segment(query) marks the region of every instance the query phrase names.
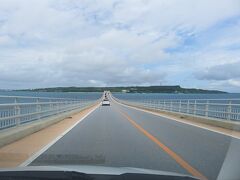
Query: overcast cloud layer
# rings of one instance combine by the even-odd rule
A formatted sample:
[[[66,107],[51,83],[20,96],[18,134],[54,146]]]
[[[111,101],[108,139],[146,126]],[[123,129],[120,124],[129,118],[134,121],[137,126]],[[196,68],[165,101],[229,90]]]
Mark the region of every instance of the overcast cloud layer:
[[[190,87],[225,90],[232,92],[240,92],[240,0],[203,0],[199,1],[189,0],[126,0],[116,1],[98,0],[0,0],[0,89],[9,88],[13,89],[64,86],[105,86],[128,85],[174,85],[178,84],[184,87]]]

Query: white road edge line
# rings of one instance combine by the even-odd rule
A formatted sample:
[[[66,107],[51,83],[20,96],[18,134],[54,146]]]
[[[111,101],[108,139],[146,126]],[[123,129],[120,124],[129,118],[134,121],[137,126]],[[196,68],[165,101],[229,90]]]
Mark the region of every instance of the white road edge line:
[[[148,113],[162,117],[176,121],[181,123],[190,125],[196,127],[204,129],[210,131],[224,135],[228,136],[233,138],[240,139],[240,137],[239,137],[232,135],[219,131],[207,128],[208,127],[204,127],[188,122],[184,122],[179,120],[172,117],[167,116],[158,114],[159,113],[152,112],[149,110],[150,111],[144,110],[140,108],[135,107],[120,103],[115,100],[111,97],[111,99],[112,99],[119,104],[124,106],[127,107],[137,110]]]
[[[65,135],[71,130],[78,124],[81,122],[89,115],[94,111],[101,105],[99,103],[95,108],[90,111],[80,119],[73,125],[61,134],[58,136],[52,141],[41,149],[26,160],[17,167],[25,167],[29,165],[31,163],[43,153],[49,148],[53,145]]]

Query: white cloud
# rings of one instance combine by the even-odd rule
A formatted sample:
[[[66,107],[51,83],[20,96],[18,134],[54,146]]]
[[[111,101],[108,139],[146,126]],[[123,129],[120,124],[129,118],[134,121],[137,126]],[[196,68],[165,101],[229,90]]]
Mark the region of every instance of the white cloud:
[[[232,1],[226,0],[210,0],[212,1],[204,0],[200,1],[184,0],[185,1],[173,0],[158,1],[150,0],[144,0],[140,1],[136,0],[134,1],[124,1],[117,6],[113,18],[114,22],[119,23],[123,23],[132,24],[136,26],[135,30],[136,29],[146,30],[153,29],[168,30],[173,28],[177,28],[185,30],[189,30],[193,29],[197,31],[211,26],[219,21],[235,15],[239,14],[240,1],[236,0]],[[144,24],[144,26],[141,25]]]
[[[13,43],[12,39],[8,36],[6,35],[2,36],[0,36],[0,46],[9,45]]]
[[[229,19],[240,15],[240,1],[234,0],[190,1],[166,0],[160,1],[146,0],[104,1],[52,0],[31,1],[25,0],[0,0],[0,88],[15,88],[75,85],[123,85],[158,84],[162,82],[186,85],[180,77],[188,78],[193,81],[200,81],[193,75],[207,68],[212,68],[219,64],[239,63],[239,52],[226,49],[231,46],[237,46],[240,40],[236,38],[239,34],[239,24],[230,25],[229,29],[221,33],[213,40],[206,40],[206,47],[196,47],[192,44],[196,49],[190,52],[171,52],[167,50],[181,47],[189,36],[199,37],[201,33],[206,32],[217,24]],[[234,77],[230,77],[233,82],[237,81]]]
[[[229,81],[228,79],[229,84],[236,87],[240,87],[240,79],[236,80],[234,79],[230,79]]]
[[[205,69],[205,70],[198,74],[198,78],[200,79],[215,80],[232,80],[238,78],[240,78],[240,73],[239,69],[240,65],[240,61],[236,63],[226,64],[214,66],[210,68]],[[233,82],[235,81],[230,81]]]

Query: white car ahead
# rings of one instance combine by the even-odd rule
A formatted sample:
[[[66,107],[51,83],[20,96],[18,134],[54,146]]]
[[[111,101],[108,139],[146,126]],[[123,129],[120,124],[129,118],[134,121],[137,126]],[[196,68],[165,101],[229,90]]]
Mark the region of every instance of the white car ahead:
[[[102,106],[110,106],[110,104],[109,100],[105,99],[102,101]]]

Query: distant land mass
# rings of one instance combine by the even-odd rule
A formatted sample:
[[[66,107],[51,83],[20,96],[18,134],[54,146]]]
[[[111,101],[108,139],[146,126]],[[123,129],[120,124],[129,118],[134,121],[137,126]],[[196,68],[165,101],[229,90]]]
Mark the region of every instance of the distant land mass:
[[[108,91],[115,92],[134,93],[187,93],[185,94],[192,93],[212,93],[210,94],[217,93],[228,93],[226,92],[215,90],[208,90],[192,88],[182,88],[181,86],[177,85],[175,86],[140,86],[112,87],[60,87],[46,88],[32,89],[16,90],[19,91],[25,91],[44,92],[102,92],[107,90]]]

